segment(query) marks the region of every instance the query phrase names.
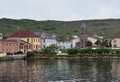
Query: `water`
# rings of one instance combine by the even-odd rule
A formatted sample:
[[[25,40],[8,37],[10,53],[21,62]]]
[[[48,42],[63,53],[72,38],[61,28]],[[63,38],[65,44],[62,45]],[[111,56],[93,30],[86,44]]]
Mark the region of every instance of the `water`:
[[[22,60],[17,60],[13,61],[0,61],[0,82],[120,82],[120,61],[118,60],[83,60],[28,60],[30,61]]]

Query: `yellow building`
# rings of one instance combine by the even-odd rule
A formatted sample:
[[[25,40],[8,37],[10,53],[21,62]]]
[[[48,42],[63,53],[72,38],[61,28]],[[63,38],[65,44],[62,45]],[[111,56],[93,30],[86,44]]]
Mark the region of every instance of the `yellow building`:
[[[40,40],[39,36],[35,35],[34,32],[26,30],[19,30],[17,31],[11,35],[10,34],[10,39],[15,39],[24,41],[30,44],[28,50],[29,51],[40,51],[41,49],[41,38]]]

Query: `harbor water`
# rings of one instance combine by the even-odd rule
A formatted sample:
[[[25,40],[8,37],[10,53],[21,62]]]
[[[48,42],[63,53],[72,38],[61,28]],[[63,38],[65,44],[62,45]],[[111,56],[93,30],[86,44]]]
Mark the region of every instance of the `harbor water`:
[[[16,60],[0,61],[0,82],[120,82],[120,60],[92,60],[70,59],[72,60],[65,59],[59,60],[61,59],[55,60],[57,59],[49,59],[43,60],[36,59],[32,60]]]

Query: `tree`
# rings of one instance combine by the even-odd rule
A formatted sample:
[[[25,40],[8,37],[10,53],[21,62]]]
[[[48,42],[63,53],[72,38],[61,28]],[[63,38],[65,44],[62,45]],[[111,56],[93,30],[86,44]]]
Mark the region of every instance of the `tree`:
[[[108,46],[108,47],[112,47],[111,41],[109,41]]]
[[[99,39],[94,43],[97,45],[101,45],[101,41]]]
[[[91,41],[87,41],[87,45],[86,43],[87,47],[92,47],[92,42]]]
[[[108,40],[104,40],[104,45],[105,47],[109,47],[109,43]]]
[[[101,46],[104,47],[109,47],[109,43],[107,39],[103,39],[101,43]]]
[[[50,53],[54,52],[56,52],[54,51],[58,49],[58,45],[57,47],[54,43],[53,45],[51,45],[47,47],[44,49],[44,53],[50,54],[48,53]]]

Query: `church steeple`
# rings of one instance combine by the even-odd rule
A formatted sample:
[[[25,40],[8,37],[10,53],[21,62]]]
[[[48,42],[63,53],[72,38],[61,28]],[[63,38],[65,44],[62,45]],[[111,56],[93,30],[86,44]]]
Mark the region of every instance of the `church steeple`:
[[[83,22],[80,27],[82,28],[86,28],[86,24]]]
[[[87,40],[88,36],[87,38],[87,33],[86,24],[83,22],[80,27],[80,35],[79,40],[80,38],[80,43],[79,47],[81,48],[85,48],[86,46]]]
[[[86,24],[83,22],[80,27],[80,34],[86,34],[87,33]]]

